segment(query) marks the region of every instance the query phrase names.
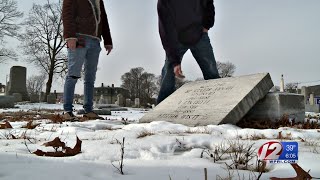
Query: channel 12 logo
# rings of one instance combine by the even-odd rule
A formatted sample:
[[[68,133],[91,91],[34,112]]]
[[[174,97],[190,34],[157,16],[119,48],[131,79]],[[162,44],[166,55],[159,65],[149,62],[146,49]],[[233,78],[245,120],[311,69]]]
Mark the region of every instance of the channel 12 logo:
[[[264,144],[259,148],[258,153],[258,159],[267,161],[271,163],[297,163],[298,161],[298,143],[296,142],[285,142],[271,141]]]

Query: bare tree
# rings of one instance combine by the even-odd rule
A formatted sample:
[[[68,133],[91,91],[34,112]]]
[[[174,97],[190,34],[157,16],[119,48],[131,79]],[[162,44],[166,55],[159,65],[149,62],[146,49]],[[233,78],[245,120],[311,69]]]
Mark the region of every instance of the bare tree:
[[[143,100],[147,103],[147,102],[152,103],[152,99],[156,94],[157,90],[156,83],[156,76],[154,74],[146,72],[144,72],[141,77],[142,79],[141,90],[143,91],[142,96]]]
[[[27,80],[27,90],[29,94],[37,94],[37,95],[41,93],[45,82],[46,76],[44,75],[36,75],[29,77]]]
[[[220,77],[224,78],[225,77],[232,77],[236,69],[236,67],[233,63],[229,62],[221,62],[217,61],[217,67]]]
[[[292,83],[287,83],[285,86],[285,91],[291,93],[299,93],[297,91],[298,85],[299,83],[294,82]]]
[[[0,0],[0,43],[2,46],[5,42],[4,39],[6,36],[9,37],[16,37],[19,29],[19,25],[17,24],[17,20],[23,16],[22,12],[18,11],[17,6],[17,1],[13,0]],[[13,50],[4,47],[0,47],[0,63],[4,62],[9,59],[16,59],[16,55]]]
[[[136,67],[138,68],[133,68],[128,72],[124,74],[121,76],[122,84],[121,86],[129,90],[130,97],[131,99],[138,98],[139,98],[142,105],[146,105],[148,103],[153,103],[152,100],[153,96],[156,94],[157,90],[156,82],[156,78],[154,74],[146,72],[142,67]]]
[[[23,43],[22,46],[24,53],[28,58],[29,61],[34,64],[46,73],[48,78],[46,84],[46,95],[50,94],[52,85],[53,79],[55,75],[62,75],[67,69],[66,65],[67,57],[65,49],[65,42],[63,38],[63,30],[61,12],[61,3],[52,3],[48,0],[46,4],[42,6],[40,5],[34,4],[28,15],[28,16],[23,24],[26,28],[26,32],[22,34],[20,38]]]

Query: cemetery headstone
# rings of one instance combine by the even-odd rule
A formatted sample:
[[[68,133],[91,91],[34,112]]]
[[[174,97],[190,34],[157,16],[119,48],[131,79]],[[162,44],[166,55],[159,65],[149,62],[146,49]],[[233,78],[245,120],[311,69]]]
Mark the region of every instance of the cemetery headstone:
[[[314,93],[312,93],[310,94],[309,103],[310,105],[314,105],[315,103],[315,98]]]
[[[140,107],[140,99],[139,98],[135,98],[135,107]]]
[[[22,95],[19,93],[13,93],[12,95],[14,98],[16,103],[17,102],[22,102]]]
[[[14,93],[20,93],[22,96],[22,100],[24,101],[28,101],[29,99],[26,86],[26,74],[27,70],[25,67],[19,66],[12,66],[10,70],[10,78],[7,90],[8,90],[7,95],[11,95]]]
[[[38,103],[39,101],[39,95],[35,94],[30,94],[30,102],[33,103]]]
[[[14,102],[15,100],[13,96],[0,96],[0,108],[13,108],[14,106]]]
[[[269,74],[267,73],[256,74],[243,76],[201,81],[197,81],[185,84],[153,109],[143,116],[140,120],[141,123],[145,123],[153,121],[165,121],[182,124],[190,126],[200,126],[213,124],[213,125],[229,123],[230,124],[236,124],[254,105],[254,104],[265,96],[273,86],[273,83]]]
[[[125,106],[124,99],[124,98],[122,94],[118,94],[117,97],[117,101],[119,106],[124,107]]]
[[[124,106],[128,107],[131,107],[131,99],[127,98],[129,99],[126,99],[126,105]]]
[[[47,95],[47,103],[50,104],[56,104],[56,95],[51,93],[52,94]]]
[[[108,104],[107,99],[105,99],[103,95],[101,95],[99,100],[99,104]]]

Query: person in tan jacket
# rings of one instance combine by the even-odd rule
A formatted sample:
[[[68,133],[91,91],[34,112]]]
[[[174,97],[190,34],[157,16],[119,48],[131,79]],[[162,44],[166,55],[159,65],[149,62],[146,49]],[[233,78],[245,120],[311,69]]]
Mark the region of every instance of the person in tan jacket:
[[[99,56],[101,50],[100,43],[101,39],[103,38],[105,48],[108,55],[112,51],[113,47],[107,16],[104,5],[103,0],[64,0],[63,3],[62,15],[64,30],[64,37],[67,43],[68,53],[68,72],[65,80],[64,89],[64,118],[67,120],[75,120],[77,119],[73,112],[73,103],[75,87],[77,81],[81,76],[82,67],[84,66],[84,102],[83,107],[85,112],[84,117],[91,119],[100,119],[102,118],[93,112],[93,100],[94,86]]]

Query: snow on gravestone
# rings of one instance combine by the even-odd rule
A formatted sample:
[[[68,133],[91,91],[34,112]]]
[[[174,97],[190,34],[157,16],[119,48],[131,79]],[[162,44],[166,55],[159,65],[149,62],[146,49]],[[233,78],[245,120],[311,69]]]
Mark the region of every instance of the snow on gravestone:
[[[254,106],[256,102],[264,97],[269,91],[273,87],[273,83],[269,74],[270,73],[260,73],[257,74],[235,77],[193,82],[184,85],[163,101],[152,110],[146,114],[140,119],[140,123],[145,123],[155,121],[166,121],[174,123],[183,124],[189,126],[200,126],[212,124],[214,125],[227,123],[231,124],[235,124]]]

